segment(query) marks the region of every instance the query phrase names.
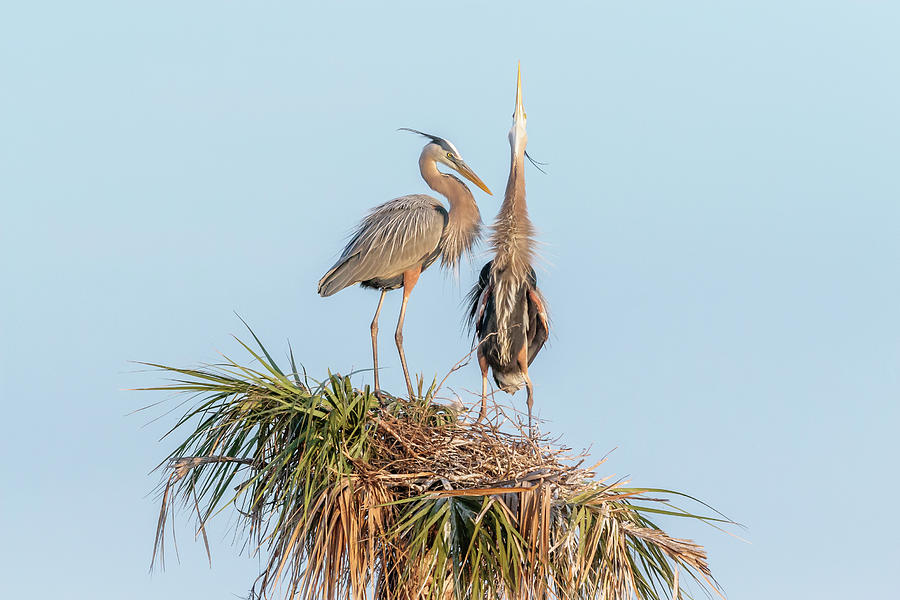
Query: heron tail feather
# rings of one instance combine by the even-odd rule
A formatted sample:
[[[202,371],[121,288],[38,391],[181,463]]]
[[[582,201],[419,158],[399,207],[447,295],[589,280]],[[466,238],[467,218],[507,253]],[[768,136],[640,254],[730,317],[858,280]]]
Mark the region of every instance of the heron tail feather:
[[[330,296],[347,287],[359,282],[358,275],[354,267],[357,261],[357,255],[344,258],[332,267],[321,279],[318,284],[318,295],[325,297]]]
[[[517,371],[499,372],[495,370],[493,373],[496,384],[505,392],[509,394],[513,394],[524,387],[526,382],[525,378],[521,371]]]

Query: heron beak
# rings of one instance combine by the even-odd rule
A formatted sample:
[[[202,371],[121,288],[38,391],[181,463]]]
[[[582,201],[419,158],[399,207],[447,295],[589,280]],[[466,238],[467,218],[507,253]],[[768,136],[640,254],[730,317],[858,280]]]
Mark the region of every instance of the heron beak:
[[[523,97],[521,83],[521,65],[519,62],[517,72],[517,80],[516,103],[514,115],[514,121],[516,125],[522,124],[524,127],[524,122],[526,115],[523,103]]]
[[[453,162],[456,169],[459,173],[489,195],[493,195],[492,193],[486,185],[471,169],[463,160],[454,160]]]

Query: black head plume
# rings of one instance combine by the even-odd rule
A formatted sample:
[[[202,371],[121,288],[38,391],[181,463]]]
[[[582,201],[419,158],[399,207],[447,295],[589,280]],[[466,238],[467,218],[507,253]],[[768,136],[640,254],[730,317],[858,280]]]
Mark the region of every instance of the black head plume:
[[[444,138],[409,128],[399,128],[398,131],[407,131],[418,134],[431,140],[445,150],[458,154],[458,152],[453,144]]]

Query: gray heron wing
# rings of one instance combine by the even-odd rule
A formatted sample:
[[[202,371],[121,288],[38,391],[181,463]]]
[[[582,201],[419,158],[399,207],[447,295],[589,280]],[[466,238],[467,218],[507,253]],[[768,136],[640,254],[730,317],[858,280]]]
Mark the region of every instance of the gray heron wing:
[[[427,195],[410,195],[394,199],[374,208],[361,222],[336,263],[319,282],[319,295],[329,296],[350,285],[371,280],[385,280],[397,277],[405,271],[433,261],[439,251],[441,238],[448,219],[448,213],[439,201]]]

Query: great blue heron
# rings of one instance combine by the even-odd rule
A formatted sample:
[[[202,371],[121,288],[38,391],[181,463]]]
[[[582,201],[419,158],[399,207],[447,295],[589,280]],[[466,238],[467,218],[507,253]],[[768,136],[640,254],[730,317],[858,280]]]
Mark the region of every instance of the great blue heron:
[[[512,394],[526,385],[529,426],[531,430],[533,398],[533,387],[527,369],[548,338],[549,326],[545,303],[538,288],[532,262],[535,254],[533,228],[527,212],[524,173],[525,148],[527,143],[526,116],[522,99],[520,68],[517,77],[516,105],[509,137],[511,149],[511,166],[504,200],[492,230],[491,241],[495,257],[482,268],[478,281],[470,293],[470,319],[475,328],[478,343],[477,354],[482,376],[481,420],[486,413],[487,373],[491,368],[496,383],[503,391]]]
[[[434,197],[418,194],[399,197],[374,208],[361,222],[336,263],[319,281],[318,294],[328,296],[359,282],[362,287],[381,289],[381,294],[371,326],[375,389],[379,390],[377,339],[379,315],[386,291],[403,287],[403,297],[395,337],[409,394],[414,396],[404,353],[402,330],[409,296],[421,273],[440,256],[444,267],[456,268],[461,255],[469,250],[480,237],[481,217],[473,195],[464,183],[453,175],[441,172],[436,166],[440,163],[454,170],[489,194],[490,190],[463,160],[455,146],[444,138],[410,129],[402,128],[430,139],[419,156],[419,171],[430,188],[446,197],[450,205],[449,211]]]

